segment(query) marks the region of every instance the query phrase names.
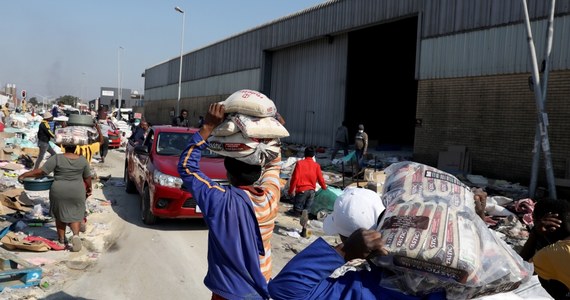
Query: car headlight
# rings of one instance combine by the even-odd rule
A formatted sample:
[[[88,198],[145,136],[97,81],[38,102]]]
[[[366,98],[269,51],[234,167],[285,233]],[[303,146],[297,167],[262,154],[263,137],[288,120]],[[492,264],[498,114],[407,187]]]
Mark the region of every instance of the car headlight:
[[[177,177],[171,176],[158,171],[159,170],[155,170],[154,173],[154,183],[163,186],[177,188],[181,188],[183,183],[182,179]]]

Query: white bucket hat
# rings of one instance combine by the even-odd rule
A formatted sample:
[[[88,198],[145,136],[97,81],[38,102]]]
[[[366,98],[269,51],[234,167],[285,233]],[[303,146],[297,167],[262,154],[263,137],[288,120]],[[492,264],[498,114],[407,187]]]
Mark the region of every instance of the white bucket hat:
[[[368,229],[375,229],[379,217],[385,208],[379,195],[375,192],[371,190],[363,188],[347,188],[339,195],[335,201],[333,212],[324,219],[323,228],[327,235],[332,235],[339,234],[343,236],[348,237],[355,231],[361,228]]]

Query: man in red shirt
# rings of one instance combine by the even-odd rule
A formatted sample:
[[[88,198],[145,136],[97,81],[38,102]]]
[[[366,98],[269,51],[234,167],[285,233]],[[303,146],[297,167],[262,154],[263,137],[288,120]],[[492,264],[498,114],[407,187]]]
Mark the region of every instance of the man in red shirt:
[[[314,161],[315,150],[311,147],[306,147],[304,155],[304,159],[297,162],[292,175],[288,193],[293,196],[294,194],[294,209],[289,213],[296,217],[300,216],[304,210],[309,210],[313,202],[315,194],[316,184],[318,182],[321,188],[326,190],[327,187],[323,177],[320,165]]]

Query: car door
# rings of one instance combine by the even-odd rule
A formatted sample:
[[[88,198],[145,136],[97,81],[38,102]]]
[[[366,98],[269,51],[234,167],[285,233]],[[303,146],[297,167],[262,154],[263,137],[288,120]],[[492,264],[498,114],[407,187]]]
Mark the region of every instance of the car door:
[[[150,129],[145,139],[140,147],[144,147],[146,151],[142,152],[135,152],[136,158],[136,165],[134,166],[135,170],[135,181],[137,185],[138,190],[142,192],[147,176],[147,171],[148,173],[147,167],[149,163],[150,156],[152,155],[151,151],[153,151],[154,135],[154,129]]]

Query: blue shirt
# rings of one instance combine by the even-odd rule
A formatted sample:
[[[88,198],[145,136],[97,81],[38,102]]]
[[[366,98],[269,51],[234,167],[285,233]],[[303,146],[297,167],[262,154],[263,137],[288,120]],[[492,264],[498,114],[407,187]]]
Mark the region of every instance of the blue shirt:
[[[181,155],[178,166],[178,171],[183,181],[183,186],[191,192],[202,212],[209,229],[208,238],[208,271],[203,283],[213,292],[227,299],[268,299],[267,282],[260,269],[259,255],[265,254],[258,224],[250,198],[243,190],[232,186],[220,186],[205,175],[199,168],[201,152],[207,145],[198,132],[192,136],[188,146]]]
[[[277,276],[269,282],[269,292],[271,297],[276,300],[285,299],[289,300],[296,299],[398,299],[410,300],[427,299],[445,299],[445,292],[435,293],[422,297],[408,295],[379,286],[383,275],[382,269],[371,264],[371,271],[350,271],[337,278],[329,278],[333,271],[345,264],[344,258],[323,239],[319,238],[289,261]]]

